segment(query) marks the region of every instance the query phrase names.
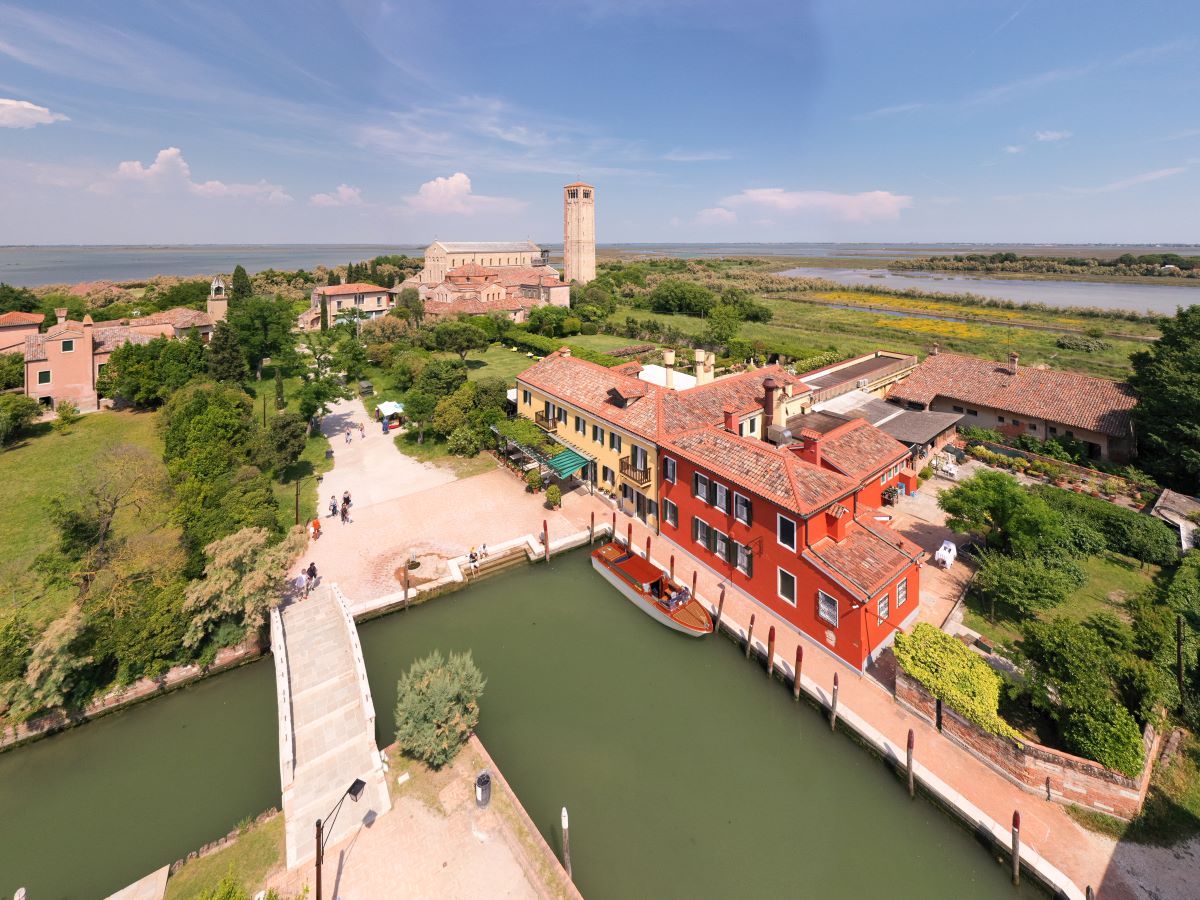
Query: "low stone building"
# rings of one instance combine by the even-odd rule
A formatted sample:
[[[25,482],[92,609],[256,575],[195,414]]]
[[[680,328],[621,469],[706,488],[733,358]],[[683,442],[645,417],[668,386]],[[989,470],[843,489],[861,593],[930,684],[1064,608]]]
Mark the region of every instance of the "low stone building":
[[[40,313],[30,313],[13,311],[0,314],[0,354],[23,352],[26,337],[37,334],[45,317]]]

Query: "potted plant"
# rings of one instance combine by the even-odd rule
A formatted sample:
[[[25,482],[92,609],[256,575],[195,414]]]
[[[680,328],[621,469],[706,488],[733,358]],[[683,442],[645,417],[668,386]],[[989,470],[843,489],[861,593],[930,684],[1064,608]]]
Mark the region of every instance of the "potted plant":
[[[546,500],[552,510],[561,507],[562,497],[562,492],[560,487],[556,484],[551,484],[546,491]]]
[[[534,469],[529,472],[525,478],[528,490],[532,493],[536,494],[541,490],[543,483],[542,476],[538,470]]]

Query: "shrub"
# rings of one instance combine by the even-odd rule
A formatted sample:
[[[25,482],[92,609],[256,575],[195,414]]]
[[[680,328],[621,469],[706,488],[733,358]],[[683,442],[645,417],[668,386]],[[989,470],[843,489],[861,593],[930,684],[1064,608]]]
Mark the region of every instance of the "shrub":
[[[1033,491],[1053,507],[1063,512],[1072,513],[1079,519],[1090,522],[1104,537],[1108,550],[1132,557],[1142,562],[1168,566],[1179,558],[1178,535],[1171,527],[1161,520],[1109,502],[1046,485],[1038,485]]]
[[[584,322],[581,326],[580,333],[584,335],[594,335],[598,333],[599,329],[595,322]]]
[[[0,397],[0,446],[8,442],[17,436],[22,429],[26,428],[36,420],[41,412],[41,407],[35,399],[25,396],[8,394]]]
[[[989,733],[1015,738],[1019,734],[997,713],[1002,679],[985,661],[971,652],[962,642],[927,623],[918,623],[910,634],[897,633],[895,640],[895,657],[905,672],[922,683],[933,696],[948,704],[957,712]]]
[[[561,505],[562,497],[562,492],[560,488],[557,484],[551,484],[546,492],[546,499],[552,508],[556,508]]]
[[[478,724],[479,714],[479,699],[487,683],[474,663],[470,652],[450,655],[447,661],[438,650],[422,659],[416,661],[398,683],[398,699],[396,709],[396,739],[404,752],[436,768],[452,760],[460,747]]]
[[[82,417],[77,406],[69,400],[64,399],[59,401],[55,408],[56,418],[52,427],[60,434],[64,433]]]
[[[997,606],[1011,610],[1021,616],[1029,616],[1040,610],[1051,608],[1062,603],[1071,592],[1083,584],[1085,575],[1078,565],[1068,560],[1053,565],[1044,559],[1007,556],[994,551],[984,551],[981,555],[982,564],[971,587],[994,611]]]
[[[574,356],[603,366],[610,367],[622,364],[623,360],[583,347],[571,344],[560,339],[546,337],[518,329],[514,329],[505,335],[505,341],[517,347],[543,356],[561,349],[564,345],[570,348]]]
[[[541,489],[543,482],[540,472],[535,469],[529,472],[526,476],[525,480],[530,489],[535,492]]]
[[[454,455],[468,457],[475,456],[481,448],[482,442],[478,433],[468,425],[462,423],[452,431],[447,440],[447,451]]]
[[[927,465],[921,469],[918,475],[919,481],[924,481],[932,477],[933,471],[930,466]]]
[[[1075,350],[1090,353],[1108,349],[1110,345],[1105,341],[1099,338],[1082,335],[1067,334],[1056,338],[1056,346],[1061,349]]]

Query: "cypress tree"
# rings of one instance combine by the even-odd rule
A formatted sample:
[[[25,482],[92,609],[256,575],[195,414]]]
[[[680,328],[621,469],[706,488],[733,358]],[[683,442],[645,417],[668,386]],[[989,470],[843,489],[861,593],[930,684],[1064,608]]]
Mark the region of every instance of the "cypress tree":
[[[233,271],[229,296],[232,304],[249,298],[252,294],[253,290],[251,282],[246,271],[242,265],[238,264]]]
[[[282,372],[278,365],[275,368],[275,401],[277,410],[283,410],[286,406],[286,402]]]
[[[328,300],[323,292],[320,296],[320,331],[327,331],[329,326],[328,309]]]
[[[217,324],[208,347],[208,357],[207,366],[209,374],[215,381],[237,384],[241,384],[246,380],[248,373],[247,362],[236,333],[226,320]]]

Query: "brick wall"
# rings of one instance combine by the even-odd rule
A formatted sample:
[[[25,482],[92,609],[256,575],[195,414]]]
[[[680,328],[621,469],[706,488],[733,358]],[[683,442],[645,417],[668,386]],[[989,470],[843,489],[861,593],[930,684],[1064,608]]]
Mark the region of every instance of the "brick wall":
[[[1152,762],[1158,743],[1158,735],[1147,725],[1143,735],[1146,762],[1138,778],[1133,779],[1097,763],[1028,741],[1020,741],[987,733],[943,703],[940,730],[947,737],[1026,790],[1061,803],[1076,805],[1125,819],[1131,819],[1140,811],[1149,785]],[[895,699],[935,724],[937,720],[937,701],[919,682],[897,667]]]

